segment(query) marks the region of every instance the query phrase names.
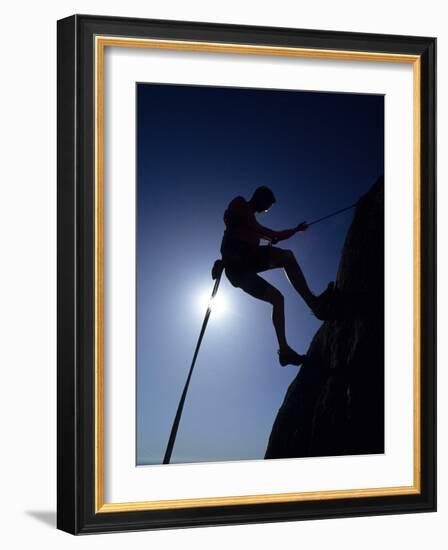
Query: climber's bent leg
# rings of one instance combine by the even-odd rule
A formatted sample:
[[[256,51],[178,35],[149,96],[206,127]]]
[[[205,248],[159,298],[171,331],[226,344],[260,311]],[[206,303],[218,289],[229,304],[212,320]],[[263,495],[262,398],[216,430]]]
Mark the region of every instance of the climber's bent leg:
[[[260,247],[260,249],[266,249],[261,252],[269,257],[259,272],[264,271],[269,269],[282,268],[284,269],[287,277],[293,286],[310,308],[314,308],[317,304],[315,295],[311,291],[307,283],[303,273],[292,251],[288,249],[284,249],[273,246],[269,247]]]
[[[289,347],[286,339],[285,326],[284,297],[280,291],[268,283],[267,284],[263,293],[259,298],[260,299],[271,304],[272,306],[272,321],[276,334],[279,346],[280,349],[284,349]],[[251,295],[250,288],[242,288]],[[255,277],[259,277],[257,274]]]
[[[226,274],[233,286],[240,288],[248,294],[256,298],[269,303],[272,305],[272,319],[280,349],[288,346],[285,333],[284,298],[280,291],[254,272],[241,272],[235,273],[230,270],[226,270]]]
[[[259,246],[257,253],[257,272],[260,272],[276,268],[283,268],[289,280],[293,286],[320,321],[328,318],[334,287],[334,283],[330,282],[326,289],[318,296],[314,295],[309,288],[303,273],[292,251],[287,249],[283,249],[273,246]]]

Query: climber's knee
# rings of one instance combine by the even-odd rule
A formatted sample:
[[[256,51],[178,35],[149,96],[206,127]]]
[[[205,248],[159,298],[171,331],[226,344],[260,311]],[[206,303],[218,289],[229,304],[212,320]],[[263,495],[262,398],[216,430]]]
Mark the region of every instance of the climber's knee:
[[[283,307],[284,305],[284,297],[282,293],[277,289],[273,287],[268,289],[267,289],[264,295],[264,299],[275,307]]]

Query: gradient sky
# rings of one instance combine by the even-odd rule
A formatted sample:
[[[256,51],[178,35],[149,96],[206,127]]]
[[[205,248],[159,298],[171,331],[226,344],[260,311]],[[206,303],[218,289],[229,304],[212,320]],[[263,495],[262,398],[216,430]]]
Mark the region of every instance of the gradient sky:
[[[379,95],[347,94],[138,83],[137,87],[137,465],[161,463],[205,312],[204,299],[212,291],[211,267],[218,254],[224,226],[222,213],[237,194],[249,199],[256,186],[266,185],[273,189],[278,201],[268,213],[258,215],[259,222],[274,229],[286,229],[321,216],[355,202],[384,171],[384,97]],[[227,310],[220,315],[212,313],[194,372],[172,456],[172,463],[257,459],[263,458],[274,419],[289,385],[298,372],[298,366],[279,366],[275,333],[271,323],[271,307],[233,287],[223,275],[219,292]],[[341,250],[353,210],[321,223],[278,245],[293,250],[313,291],[319,294],[336,275]],[[304,354],[321,323],[312,314],[279,269],[262,274],[285,295],[287,336],[291,347]]]

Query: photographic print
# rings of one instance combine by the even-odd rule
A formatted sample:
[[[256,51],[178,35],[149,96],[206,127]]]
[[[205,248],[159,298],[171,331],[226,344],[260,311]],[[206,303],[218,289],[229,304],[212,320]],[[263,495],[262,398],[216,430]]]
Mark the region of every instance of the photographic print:
[[[136,416],[136,465],[143,465],[277,459],[384,453],[384,95],[271,89],[136,83]]]
[[[436,42],[434,38],[80,15],[58,20],[58,528],[74,534],[239,524],[436,511],[436,312],[435,173]]]

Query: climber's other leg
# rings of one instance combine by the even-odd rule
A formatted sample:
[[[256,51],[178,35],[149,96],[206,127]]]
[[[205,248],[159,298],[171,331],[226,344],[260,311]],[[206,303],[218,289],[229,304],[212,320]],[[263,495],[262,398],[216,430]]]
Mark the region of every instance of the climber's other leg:
[[[289,364],[299,365],[303,363],[304,357],[293,350],[287,343],[285,328],[284,299],[282,293],[272,285],[254,272],[247,272],[240,275],[235,283],[231,281],[234,286],[238,286],[248,294],[256,298],[271,304],[272,306],[272,320],[279,346],[279,359],[282,366]]]

